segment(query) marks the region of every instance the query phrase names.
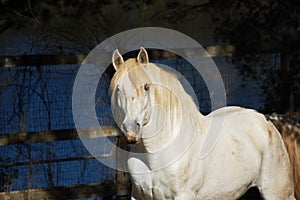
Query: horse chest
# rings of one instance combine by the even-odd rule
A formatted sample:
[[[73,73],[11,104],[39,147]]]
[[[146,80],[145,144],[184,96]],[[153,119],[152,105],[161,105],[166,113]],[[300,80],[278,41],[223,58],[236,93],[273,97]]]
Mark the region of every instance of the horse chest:
[[[145,200],[146,199],[150,199],[154,197],[157,199],[168,199],[173,198],[173,195],[177,192],[175,191],[179,188],[177,184],[175,183],[179,182],[176,180],[171,172],[161,171],[157,171],[159,172],[152,172],[148,174],[138,175],[134,175],[132,176],[135,186],[139,192],[139,194],[143,194]]]

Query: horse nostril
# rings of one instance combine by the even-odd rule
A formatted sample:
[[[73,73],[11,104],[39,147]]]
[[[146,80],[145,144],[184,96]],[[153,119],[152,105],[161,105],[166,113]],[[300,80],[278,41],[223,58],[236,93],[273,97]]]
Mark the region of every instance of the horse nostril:
[[[123,132],[127,132],[131,131],[138,132],[141,128],[141,124],[136,121],[133,121],[129,122],[124,122],[120,125],[122,126],[120,127]]]

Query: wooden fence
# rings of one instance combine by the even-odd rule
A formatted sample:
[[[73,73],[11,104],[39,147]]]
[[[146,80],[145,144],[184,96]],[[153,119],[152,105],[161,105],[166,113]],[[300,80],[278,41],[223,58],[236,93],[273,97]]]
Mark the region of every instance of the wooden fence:
[[[106,181],[96,184],[85,184],[42,189],[33,189],[21,191],[3,192],[0,193],[0,200],[13,199],[28,199],[32,200],[45,199],[77,199],[82,198],[103,197],[109,199],[113,196],[117,197],[117,199],[128,199],[128,194],[130,194],[130,185],[128,175],[123,172],[116,172],[117,176],[116,181]],[[0,147],[3,146],[17,144],[30,144],[44,142],[50,142],[68,140],[74,140],[79,139],[76,129],[71,129],[67,130],[35,132],[11,134],[0,134]],[[6,167],[27,165],[42,164],[54,162],[95,159],[93,156],[85,156],[87,157],[66,158],[50,160],[43,160],[32,162],[15,162],[2,164],[1,167]],[[116,137],[116,143],[118,143],[120,132],[118,128],[114,126],[106,126],[101,128],[105,134],[101,137],[109,137],[113,136]],[[96,128],[89,128],[80,130],[82,133],[86,133],[87,138],[95,132]]]
[[[84,198],[103,197],[103,199],[111,199],[113,196],[118,199],[128,199],[130,192],[130,182],[126,173],[117,171],[116,174],[116,180],[112,181],[106,181],[99,183],[84,184],[46,188],[32,189],[17,191],[0,192],[0,200],[15,199],[28,199],[32,200],[45,199],[77,199]],[[78,140],[79,138],[76,129],[68,129],[66,130],[54,130],[35,132],[27,132],[4,134],[0,134],[0,148],[11,145],[22,144],[30,144],[51,142],[71,140]],[[0,57],[0,67],[29,66],[55,65],[74,64],[78,64],[82,63],[86,55],[82,54],[72,55],[33,55],[11,56],[4,56]],[[82,160],[97,159],[92,156],[84,156],[82,157],[75,157],[40,160],[24,162],[16,162],[14,161],[3,163],[2,162],[0,167],[9,168],[7,167],[21,166],[59,162],[65,162],[77,160]],[[234,52],[234,47],[230,46],[220,47],[221,46],[208,47],[207,50],[212,56],[221,55],[229,56]],[[120,144],[120,132],[118,128],[114,126],[102,126],[104,134],[102,137],[112,136],[116,138],[114,142]],[[86,138],[92,138],[97,128],[86,128],[79,131],[86,133]]]
[[[100,183],[95,183],[64,186],[16,191],[0,192],[0,200],[13,199],[28,199],[32,200],[45,199],[74,199],[100,197],[104,199],[110,199],[114,196],[118,199],[128,199],[128,194],[130,194],[130,183],[127,174],[123,172],[116,172],[116,180],[112,181],[108,180]],[[66,129],[68,130],[63,130],[32,132],[28,132],[5,134],[0,134],[0,147],[19,144],[29,144],[52,142],[70,140],[78,140],[79,138],[76,129]],[[74,64],[81,64],[86,55],[80,54],[75,55],[36,55],[14,56],[4,56],[0,57],[0,67],[29,66],[55,65]],[[76,157],[40,160],[24,162],[16,162],[12,161],[8,162],[2,162],[0,167],[6,168],[20,166],[44,164],[56,162],[65,162],[79,160],[97,159],[92,156],[85,156],[83,157]],[[116,138],[114,142],[118,143],[120,133],[118,128],[114,126],[106,126],[101,127],[104,133],[103,137],[111,136]],[[85,133],[86,138],[93,138],[94,133],[98,128],[87,128],[79,130],[81,133]]]

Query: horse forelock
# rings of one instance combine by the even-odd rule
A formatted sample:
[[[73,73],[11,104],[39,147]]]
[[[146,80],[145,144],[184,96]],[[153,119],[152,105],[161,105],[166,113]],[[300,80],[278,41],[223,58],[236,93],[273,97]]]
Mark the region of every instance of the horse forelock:
[[[115,73],[111,81],[109,91],[111,97],[114,91],[114,90],[119,83],[120,85],[120,82],[129,71],[131,71],[140,66],[140,64],[135,60],[137,59],[127,59],[122,65]]]
[[[164,71],[152,63],[147,64],[148,66],[141,65],[134,59],[128,59],[116,72],[113,77],[111,81],[110,90],[110,94],[112,97],[112,94],[117,85],[122,85],[122,89],[127,90],[125,89],[132,90],[127,87],[131,87],[135,89],[138,94],[140,87],[147,83],[151,83],[151,88],[152,86],[155,98],[155,104],[158,104],[164,107],[174,106],[178,106],[175,100],[170,105],[170,100],[177,96],[175,94],[181,85],[178,85],[179,81],[175,75]],[[175,95],[173,98],[169,95]]]

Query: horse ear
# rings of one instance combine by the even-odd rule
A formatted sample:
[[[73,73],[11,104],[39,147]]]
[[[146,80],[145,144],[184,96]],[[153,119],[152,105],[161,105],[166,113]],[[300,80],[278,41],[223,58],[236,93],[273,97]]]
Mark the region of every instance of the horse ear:
[[[140,50],[140,51],[137,57],[137,61],[142,64],[148,64],[149,62],[148,54],[145,48],[141,47]]]
[[[112,58],[112,62],[115,69],[116,70],[120,69],[119,68],[124,62],[124,61],[122,56],[119,52],[117,48],[113,53]]]

